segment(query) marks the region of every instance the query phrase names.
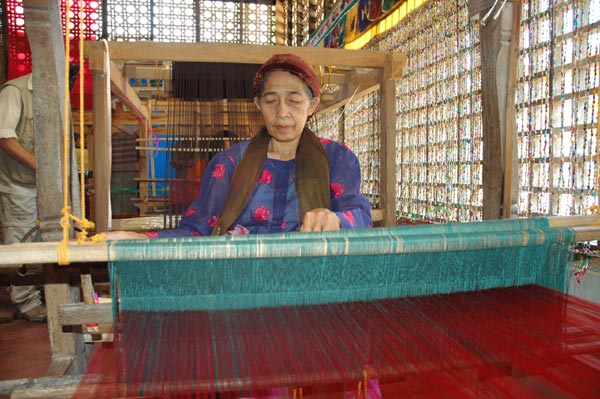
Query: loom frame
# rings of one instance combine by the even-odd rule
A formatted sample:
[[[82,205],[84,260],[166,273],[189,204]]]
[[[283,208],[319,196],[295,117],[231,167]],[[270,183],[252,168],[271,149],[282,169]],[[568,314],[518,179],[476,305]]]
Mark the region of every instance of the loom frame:
[[[0,383],[0,392],[14,390],[13,398],[52,397],[62,397],[74,393],[80,377],[71,375],[57,374],[55,377]],[[114,307],[110,304],[87,304],[83,302],[76,303],[66,303],[59,305],[57,312],[58,316],[58,323],[64,330],[89,323],[113,323],[112,312]],[[55,263],[57,259],[56,253],[57,243],[47,242],[43,243],[28,243],[8,245],[0,248],[0,252],[6,262],[15,264],[22,263]],[[109,243],[87,244],[70,243],[69,247],[70,257],[74,262],[69,268],[70,271],[78,272],[89,264],[107,261],[114,258]],[[575,231],[577,241],[583,241],[592,240],[598,237],[600,217],[594,216],[561,217],[549,218],[548,222],[551,227],[570,227]],[[229,258],[233,254],[227,254],[225,248],[231,247],[232,243],[224,239],[218,244],[222,250],[215,253],[200,255],[211,259],[216,257]],[[290,248],[289,253],[282,253],[281,256],[298,256],[298,251],[302,251],[301,247]],[[400,254],[404,253],[405,249],[401,248],[394,253]],[[360,236],[360,231],[353,231],[355,238]],[[35,258],[27,257],[27,253],[35,254]],[[152,252],[146,252],[146,256],[152,257]],[[267,236],[263,238],[268,241],[271,236]],[[317,252],[323,249],[314,248]],[[60,334],[73,334],[62,332]],[[64,357],[60,362],[65,362]],[[53,267],[64,268],[54,265]],[[479,222],[470,222],[474,224]]]
[[[342,103],[358,88],[366,89],[375,85],[380,86],[381,102],[380,132],[387,132],[381,136],[380,157],[382,166],[381,187],[382,208],[375,214],[388,227],[396,224],[395,158],[395,81],[401,77],[407,59],[403,54],[396,52],[319,48],[221,44],[135,42],[97,42],[85,41],[85,50],[93,76],[94,87],[105,90],[94,90],[93,118],[94,127],[93,154],[95,189],[95,220],[97,232],[111,231],[112,220],[109,220],[108,211],[110,200],[110,155],[104,149],[110,147],[110,129],[112,118],[107,99],[109,91],[118,97],[143,124],[151,124],[151,114],[119,70],[117,63],[127,61],[161,62],[166,60],[185,62],[215,62],[261,64],[272,55],[284,52],[292,52],[306,59],[314,65],[329,65],[334,59],[336,66],[354,68],[345,78],[344,91],[335,102]],[[144,228],[143,221],[138,227]],[[365,68],[371,71],[362,72]]]
[[[109,231],[108,201],[110,190],[110,159],[106,150],[110,146],[111,112],[109,105],[111,94],[121,99],[133,112],[140,121],[151,122],[151,117],[146,107],[126,81],[115,62],[119,60],[157,60],[190,61],[253,62],[259,64],[276,52],[289,51],[289,48],[237,45],[222,45],[159,43],[134,43],[112,42],[106,48],[102,42],[87,42],[86,48],[94,78],[95,87],[107,89],[94,91],[94,157],[96,184],[96,220],[99,231]],[[320,60],[327,65],[331,59],[340,60],[339,64],[363,68],[373,68],[374,72],[355,78],[354,85],[359,80],[365,85],[380,84],[382,103],[381,131],[386,133],[382,135],[382,185],[383,219],[386,226],[395,223],[395,198],[393,162],[386,161],[395,157],[394,80],[400,77],[404,59],[400,53],[368,52],[355,50],[294,48],[294,52],[312,61]],[[63,304],[48,310],[57,319],[57,324],[49,324],[49,332],[55,343],[63,346],[62,337],[70,334],[61,332],[63,326],[104,320],[106,305],[87,305],[83,302]],[[39,263],[49,264],[57,270],[56,241],[31,244],[14,244],[0,248],[4,264]],[[79,269],[81,263],[105,262],[108,258],[106,243],[85,245],[68,244],[69,259],[74,263],[72,269]],[[598,216],[580,217],[549,218],[559,225],[577,226],[577,241],[593,240],[598,237]],[[38,384],[47,386],[39,397],[65,397],[65,389],[56,386],[77,383],[77,376],[43,378],[36,381],[23,381],[10,387]],[[73,359],[64,356],[53,347],[53,357],[55,361],[51,368],[56,375],[62,375],[70,369]],[[54,282],[68,286],[67,275],[60,273]],[[23,394],[19,397],[36,397]],[[51,395],[53,389],[58,396]],[[51,290],[51,296],[58,292]],[[25,2],[26,9],[31,5]]]
[[[395,156],[394,111],[395,80],[400,78],[406,60],[403,54],[375,51],[296,47],[218,44],[95,42],[84,42],[94,85],[92,119],[94,132],[90,157],[94,175],[94,203],[96,232],[111,231],[110,197],[111,153],[105,149],[111,146],[112,113],[111,104],[113,96],[121,100],[129,109],[139,124],[149,124],[153,121],[150,111],[121,73],[116,62],[128,60],[158,61],[167,59],[171,61],[262,63],[273,54],[292,51],[316,65],[328,65],[332,59],[339,66],[372,70],[365,73],[356,71],[345,78],[346,92],[352,93],[358,87],[364,88],[380,84],[382,102],[389,104],[381,109],[381,131],[389,132],[381,140],[382,159],[391,159],[382,170],[382,202],[384,209],[375,211],[375,219],[383,220],[386,225],[395,225],[395,173],[393,160]],[[60,376],[82,367],[84,354],[81,340],[74,341],[71,334],[62,332],[64,326],[76,324],[77,319],[89,322],[106,320],[106,314],[98,315],[99,307],[93,308],[90,316],[88,306],[93,304],[91,276],[85,272],[81,273],[81,286],[84,287],[82,300],[69,282],[69,271],[56,265],[56,249],[60,228],[57,219],[56,223],[50,222],[44,231],[47,242],[3,246],[0,250],[6,265],[43,263],[45,271],[48,323],[53,361],[46,374]],[[30,40],[35,48],[45,49],[48,39],[45,29],[59,34],[60,23],[53,23],[58,15],[51,2],[33,2],[25,1],[25,13],[33,13],[39,21],[47,21],[38,29],[29,31]],[[106,244],[81,245],[68,244],[71,263],[83,263],[75,268],[88,269],[85,264],[106,261]],[[36,64],[35,72],[45,69],[53,71],[59,76],[61,72],[58,63],[52,63],[46,56],[32,58]],[[57,200],[49,202],[56,206],[61,196],[54,179],[45,179],[38,182],[41,189],[54,195]],[[58,134],[38,136],[39,148],[46,148],[49,142],[54,149],[59,144]],[[53,165],[60,163],[57,157],[43,163],[58,179],[61,168]],[[129,221],[129,230],[143,229],[149,223],[140,218]],[[82,319],[69,313],[61,316],[61,305],[68,305],[85,315]],[[48,46],[48,50],[54,50],[55,46]],[[71,320],[63,324],[63,318]],[[53,92],[44,95],[57,95]]]

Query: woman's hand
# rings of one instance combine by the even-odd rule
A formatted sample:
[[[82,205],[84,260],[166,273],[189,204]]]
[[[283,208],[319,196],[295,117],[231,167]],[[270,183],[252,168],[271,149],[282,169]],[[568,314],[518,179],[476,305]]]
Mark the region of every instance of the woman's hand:
[[[330,210],[326,208],[318,208],[307,212],[304,217],[300,231],[304,232],[317,231],[333,231],[340,230],[340,226],[341,222],[338,216]]]

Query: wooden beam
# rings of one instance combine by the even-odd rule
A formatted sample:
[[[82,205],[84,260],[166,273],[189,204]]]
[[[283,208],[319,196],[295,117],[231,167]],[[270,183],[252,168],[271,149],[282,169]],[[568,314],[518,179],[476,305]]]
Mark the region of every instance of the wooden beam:
[[[574,227],[581,226],[592,227],[596,227],[600,228],[600,216],[596,215],[576,215],[572,216],[553,216],[547,217],[547,218],[551,227]]]
[[[251,45],[191,43],[171,43],[149,42],[108,42],[110,59],[114,61],[152,61],[211,62],[261,64],[274,54],[283,53],[293,53],[304,58],[314,65],[363,67],[361,68],[383,68],[387,60],[388,51],[352,50],[306,47]],[[85,41],[85,52],[88,56],[90,61],[90,68],[96,68],[91,64],[99,62],[98,53],[104,51],[102,42],[92,41]]]
[[[49,388],[55,389],[69,387],[70,395],[66,395],[64,391],[62,391],[62,396],[58,396],[63,399],[72,397],[83,377],[81,374],[76,376],[63,376],[59,378],[46,376],[38,378],[31,378],[12,380],[0,381],[0,396],[13,398],[17,397],[24,398],[42,398],[49,399],[56,396],[50,395],[50,392],[43,392],[39,393],[39,396],[32,396],[29,390],[37,387],[38,389]]]
[[[349,74],[348,78],[346,97],[350,97],[356,90],[360,91],[365,90],[375,85],[379,85],[381,81],[381,74],[380,70],[370,70],[366,72],[359,73],[355,71]]]
[[[386,61],[384,67],[384,79],[398,79],[402,78],[404,70],[406,66],[407,60],[405,53],[395,52],[391,52],[387,54]]]
[[[96,304],[74,303],[69,304],[64,304],[59,307],[59,324],[63,326],[76,325],[81,325],[91,323],[113,323],[112,310],[112,304],[108,303]]]
[[[103,382],[103,377],[89,374],[85,375],[81,374],[76,376],[67,376],[47,377],[17,380],[18,384],[14,384],[12,388],[9,392],[11,399],[62,399],[76,397],[94,398],[97,397],[112,397],[116,388],[114,384]],[[81,386],[82,381],[86,382]]]
[[[140,119],[136,116],[131,113],[127,112],[115,112],[111,118],[111,122],[113,126],[136,126],[140,124]],[[166,115],[164,118],[164,122],[166,125],[167,121]]]
[[[74,357],[53,357],[52,361],[48,368],[44,372],[44,377],[53,377],[66,375],[73,366]]]
[[[383,221],[385,216],[384,213],[384,211],[380,209],[371,209],[372,220],[374,224],[377,224]]]
[[[37,262],[44,263],[44,286],[46,305],[48,312],[48,327],[53,359],[67,359],[75,365],[71,372],[78,373],[85,371],[84,346],[83,337],[65,333],[59,324],[58,308],[63,304],[75,302],[79,302],[79,288],[70,286],[69,271],[67,268],[57,266],[57,260],[49,262]],[[46,245],[57,247],[59,243],[42,243]],[[60,365],[54,364],[55,369]],[[64,369],[63,373],[69,369]]]
[[[112,223],[114,231],[131,231],[154,230],[163,229],[165,224],[165,218],[167,222],[175,224],[179,221],[179,217],[175,216],[150,216],[130,218],[113,219]],[[371,210],[373,222],[379,222],[383,221],[383,211],[379,209],[373,209]],[[152,179],[144,179],[145,182]]]
[[[113,219],[113,228],[117,231],[130,231],[153,230],[158,230],[164,228],[165,220],[169,221],[171,220],[175,223],[179,219],[176,215],[170,216],[164,216],[151,216],[131,218]]]
[[[111,92],[121,100],[125,104],[129,107],[130,111],[136,115],[144,124],[149,120],[149,112],[146,106],[142,104],[142,103],[135,91],[129,84],[126,79],[121,73],[120,70],[115,63],[111,61],[110,64],[110,78]]]
[[[43,242],[41,243],[20,243],[0,246],[0,257],[4,265],[19,264],[57,263],[57,252],[58,242]],[[578,216],[564,217],[548,218],[550,227],[570,227],[576,232],[576,241],[586,241],[597,240],[600,236],[600,216],[596,215],[589,216]],[[105,242],[80,244],[74,242],[67,245],[68,257],[71,263],[96,262],[106,262],[116,258],[109,243]],[[227,259],[231,256],[227,254],[230,248],[237,244],[231,240],[224,240],[214,244],[214,252],[203,255],[211,259]],[[288,252],[280,254],[282,256],[294,256],[302,249],[290,247]],[[122,261],[137,259],[139,254],[133,252],[127,259],[118,259]],[[143,256],[152,258],[153,252],[148,250]],[[404,249],[398,248],[396,253],[403,253]],[[153,240],[147,239],[149,245]]]
[[[374,84],[360,91],[358,91],[352,96],[350,96],[332,104],[330,104],[323,108],[318,110],[317,115],[319,114],[326,113],[346,105],[355,98],[359,98],[379,89],[379,83],[380,79],[375,79],[374,77],[373,82]]]
[[[58,263],[57,251],[59,242],[43,242],[39,243],[20,243],[0,246],[0,256],[4,265],[36,264],[45,263]],[[71,243],[67,245],[68,257],[71,263],[107,261],[107,242],[102,243],[88,244],[83,245],[79,244]],[[66,303],[70,303],[74,301],[67,301]]]
[[[110,228],[111,212],[110,191],[112,156],[111,150],[112,146],[111,138],[112,134],[110,83],[109,75],[110,71],[108,55],[102,42],[98,42],[101,46],[95,55],[94,64],[90,63],[90,67],[93,77],[93,119],[94,131],[92,143],[93,152],[89,159],[91,168],[93,172],[94,194],[94,203],[96,232],[107,232]]]

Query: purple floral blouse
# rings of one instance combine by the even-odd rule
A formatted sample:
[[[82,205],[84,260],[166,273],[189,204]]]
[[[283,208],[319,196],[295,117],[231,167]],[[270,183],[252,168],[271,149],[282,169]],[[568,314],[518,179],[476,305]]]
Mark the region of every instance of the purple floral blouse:
[[[298,218],[298,200],[295,188],[295,160],[284,161],[267,158],[259,175],[257,182],[246,206],[234,224],[234,234],[255,234],[299,231],[301,222]],[[199,195],[185,212],[178,228],[147,234],[152,237],[172,237],[210,235],[222,210],[233,173],[248,146],[248,140],[233,146],[229,149],[218,154],[210,161],[202,178]],[[372,227],[372,222],[369,202],[360,192],[360,167],[356,157],[349,148],[330,140],[320,139],[328,157],[330,170],[331,206],[340,219],[342,229]]]

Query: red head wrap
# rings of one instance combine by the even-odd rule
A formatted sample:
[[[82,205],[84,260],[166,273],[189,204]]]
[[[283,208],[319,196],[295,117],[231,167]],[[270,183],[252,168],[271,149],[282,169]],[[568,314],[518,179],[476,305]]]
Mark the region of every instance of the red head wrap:
[[[270,72],[278,70],[290,73],[302,79],[308,86],[311,90],[314,97],[320,97],[320,83],[314,68],[308,63],[300,57],[293,54],[276,54],[267,60],[260,68],[254,78],[253,85],[253,93],[255,97],[259,95],[265,76]]]

